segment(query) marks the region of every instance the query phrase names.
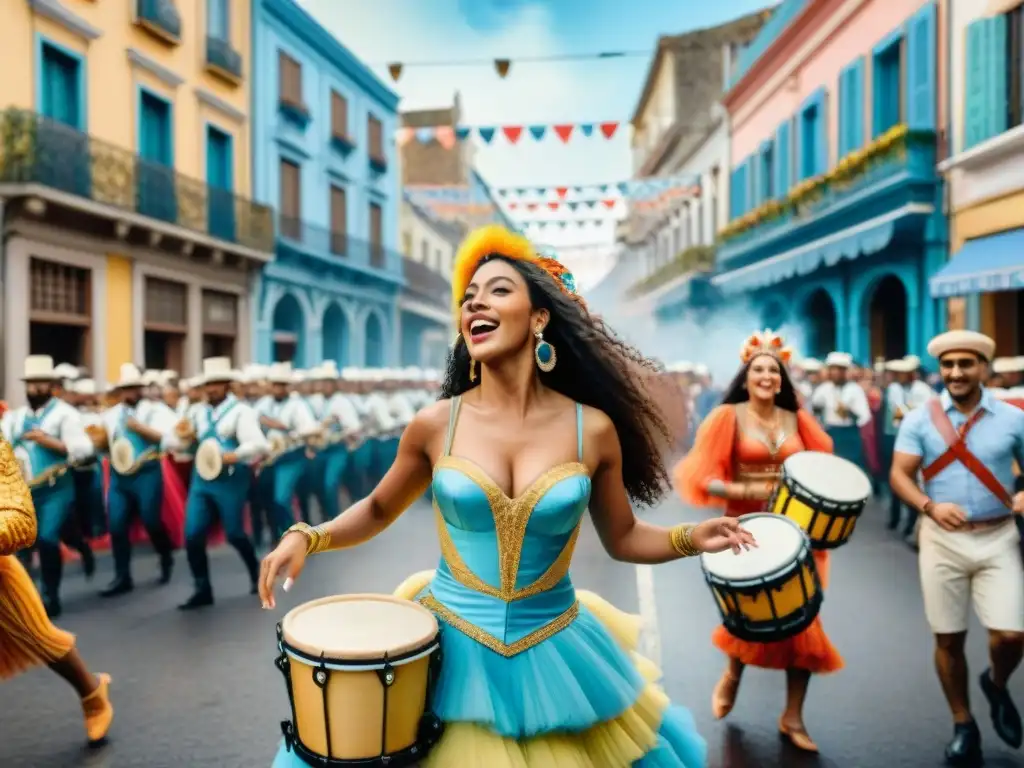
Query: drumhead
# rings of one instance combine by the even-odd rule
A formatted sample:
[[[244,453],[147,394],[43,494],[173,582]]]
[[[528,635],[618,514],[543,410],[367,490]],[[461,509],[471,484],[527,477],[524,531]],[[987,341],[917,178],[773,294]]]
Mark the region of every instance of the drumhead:
[[[132,467],[134,462],[134,450],[133,446],[129,440],[123,437],[115,440],[110,449],[110,463],[117,472],[122,474],[129,471]]]
[[[215,439],[209,438],[201,443],[196,451],[195,464],[199,477],[210,482],[218,477],[223,467],[223,460],[219,442]]]
[[[827,453],[811,451],[803,451],[790,456],[783,464],[784,474],[789,476],[813,494],[837,503],[854,503],[867,500],[872,492],[871,481],[865,472],[849,460]]]
[[[700,561],[707,572],[726,581],[744,581],[772,575],[796,559],[805,541],[804,533],[796,523],[780,515],[764,513],[757,513],[739,517],[741,524],[754,536],[758,546],[736,554],[729,550],[717,553],[703,553]]]
[[[284,641],[304,654],[319,656],[322,652],[328,658],[353,661],[381,658],[385,652],[392,657],[418,649],[435,637],[439,629],[437,621],[431,612],[419,604],[389,595],[362,594],[333,596],[312,601],[297,607],[286,615],[281,625]]]

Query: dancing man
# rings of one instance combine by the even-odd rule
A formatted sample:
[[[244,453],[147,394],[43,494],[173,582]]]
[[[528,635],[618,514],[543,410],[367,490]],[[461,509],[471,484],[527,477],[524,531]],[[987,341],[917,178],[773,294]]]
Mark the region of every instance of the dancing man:
[[[891,477],[892,490],[908,505],[923,516],[919,540],[919,562],[926,617],[936,638],[935,667],[954,719],[954,736],[946,749],[946,760],[953,765],[974,766],[982,760],[981,736],[969,706],[967,665],[964,650],[971,601],[983,626],[989,631],[990,667],[980,675],[980,687],[989,704],[996,734],[1009,745],[1020,749],[1023,723],[1006,687],[1024,652],[1024,583],[1019,534],[1012,517],[1024,510],[1024,493],[1013,494],[1013,458],[1024,454],[1024,411],[999,401],[981,385],[996,344],[989,337],[971,331],[951,331],[933,338],[927,352],[938,359],[946,389],[924,407],[909,412],[902,421],[896,441]],[[925,483],[923,490],[916,484],[919,470]]]

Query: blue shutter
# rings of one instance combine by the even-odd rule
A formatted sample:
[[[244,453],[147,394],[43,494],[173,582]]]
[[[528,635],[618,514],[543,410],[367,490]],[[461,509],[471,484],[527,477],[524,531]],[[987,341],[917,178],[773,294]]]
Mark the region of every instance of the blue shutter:
[[[838,84],[839,105],[838,114],[838,155],[841,159],[849,152],[849,136],[851,123],[850,75],[852,71],[849,67],[840,72]]]
[[[802,109],[793,117],[793,132],[794,136],[793,159],[793,179],[794,183],[798,183],[806,178],[805,170],[803,160],[803,142],[804,126],[803,111]]]
[[[756,207],[756,202],[757,196],[755,183],[756,181],[756,152],[746,159],[745,164],[744,180],[745,184],[744,209],[744,213],[751,211]]]
[[[228,5],[228,0],[207,0],[208,4],[207,6],[208,26],[207,33],[210,37],[226,41],[230,40],[229,28]]]
[[[989,138],[987,122],[988,108],[987,104],[989,71],[987,67],[986,34],[990,19],[981,19],[969,25],[967,30],[966,51],[966,64],[964,122],[964,149],[970,149]]]
[[[817,136],[813,175],[818,175],[826,173],[829,167],[829,134],[828,93],[822,88],[814,98],[817,118],[815,125]]]
[[[790,172],[791,168],[791,121],[787,120],[780,125],[777,131],[776,138],[775,173],[776,177],[775,186],[776,198],[782,199],[786,196],[792,185]]]
[[[987,101],[989,112],[989,131],[988,138],[1001,134],[1008,129],[1008,76],[1007,49],[1008,31],[1007,16],[1002,14],[991,18],[987,39],[986,48],[989,56],[988,65],[989,74],[988,78],[989,94]]]
[[[851,69],[849,82],[850,88],[849,104],[850,110],[849,135],[848,151],[858,150],[864,145],[865,99],[864,72],[865,59],[862,57],[856,61]]]
[[[730,220],[738,218],[741,214],[740,196],[741,184],[741,168],[737,167],[730,173]]]
[[[906,101],[908,109],[907,125],[910,129],[935,131],[936,125],[937,15],[935,2],[930,2],[911,18],[908,24],[907,45],[907,62]]]

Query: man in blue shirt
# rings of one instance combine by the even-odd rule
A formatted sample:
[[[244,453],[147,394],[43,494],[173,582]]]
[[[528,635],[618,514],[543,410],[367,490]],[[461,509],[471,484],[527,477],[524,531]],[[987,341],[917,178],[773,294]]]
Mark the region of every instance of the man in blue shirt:
[[[964,650],[970,604],[988,631],[991,667],[980,675],[981,688],[990,705],[994,728],[1002,740],[1019,749],[1022,741],[1021,718],[1008,692],[1007,682],[1024,654],[1024,567],[1019,546],[1020,536],[1012,516],[1024,510],[1024,493],[1014,493],[1013,461],[1024,454],[1024,411],[996,399],[981,386],[996,346],[991,338],[971,331],[952,331],[933,338],[927,351],[938,360],[945,388],[940,395],[904,417],[897,436],[890,480],[895,494],[923,516],[919,539],[919,563],[926,616],[936,638],[935,666],[954,719],[954,737],[945,750],[948,764],[976,766],[982,758],[980,733],[969,708],[967,665]],[[924,478],[924,490],[917,485],[918,473]]]

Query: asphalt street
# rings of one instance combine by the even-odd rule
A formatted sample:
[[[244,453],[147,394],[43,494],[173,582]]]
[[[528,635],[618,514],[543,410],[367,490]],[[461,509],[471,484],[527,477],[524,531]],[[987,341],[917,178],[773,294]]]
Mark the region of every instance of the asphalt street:
[[[385,534],[358,550],[315,558],[301,580],[273,614],[261,610],[233,551],[219,551],[211,561],[218,601],[214,609],[185,615],[174,609],[190,590],[183,556],[170,586],[150,586],[157,567],[152,558],[139,557],[135,564],[136,592],[111,603],[94,595],[109,579],[110,562],[104,559],[93,583],[86,583],[74,565],[69,570],[60,625],[78,635],[81,651],[94,670],[112,673],[116,715],[109,743],[98,749],[85,748],[78,704],[69,687],[46,669],[33,671],[3,685],[0,709],[0,766],[7,768],[266,768],[279,740],[279,722],[288,715],[284,682],[272,664],[275,653],[274,623],[289,607],[325,594],[390,591],[410,572],[435,566],[438,554],[431,511],[425,504],[414,507]],[[697,562],[684,561],[644,570],[609,560],[589,527],[581,538],[572,573],[577,586],[597,591],[620,607],[646,617],[645,647],[660,659],[671,698],[690,708],[709,743],[711,768],[759,768],[817,766],[843,768],[925,768],[942,765],[942,749],[952,730],[932,665],[931,640],[923,616],[913,553],[883,530],[880,511],[869,508],[853,542],[834,555],[830,590],[823,611],[824,626],[847,660],[845,671],[813,681],[805,718],[823,753],[818,759],[801,755],[782,745],[775,729],[784,694],[782,673],[752,670],[745,676],[735,710],[724,723],[712,720],[709,698],[724,661],[708,640],[718,617]],[[974,693],[989,768],[1022,766],[1024,755],[1003,746],[992,732],[984,700]],[[976,624],[968,642],[973,680],[986,665],[986,639]],[[666,524],[688,515],[672,500],[647,515]],[[1023,671],[1012,685],[1016,700],[1024,706]]]

